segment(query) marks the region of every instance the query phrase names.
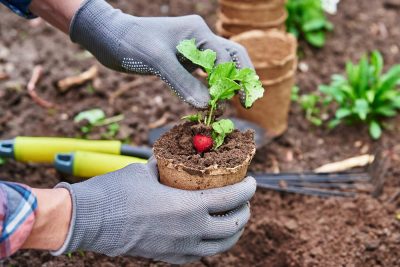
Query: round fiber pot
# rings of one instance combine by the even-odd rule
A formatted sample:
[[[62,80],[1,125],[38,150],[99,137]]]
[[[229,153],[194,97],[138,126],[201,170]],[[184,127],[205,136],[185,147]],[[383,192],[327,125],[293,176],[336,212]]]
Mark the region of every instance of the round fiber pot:
[[[251,109],[244,109],[241,105],[238,99],[234,99],[234,105],[236,109],[238,117],[254,122],[266,129],[267,134],[270,139],[281,135],[286,131],[288,124],[288,116],[291,100],[291,90],[295,81],[295,68],[282,78],[270,81],[263,81],[263,85],[265,89],[264,97],[255,102]]]
[[[285,76],[285,75],[293,70],[297,64],[297,40],[293,35],[276,30],[263,31],[255,30],[253,31],[249,31],[233,37],[230,39],[242,45],[246,48],[259,76],[261,80],[268,81],[278,79]]]
[[[217,157],[213,151],[207,152],[202,155],[198,155],[195,151],[183,156],[179,154],[183,152],[179,146],[182,140],[190,139],[187,131],[179,137],[173,132],[182,131],[181,127],[191,127],[189,122],[176,126],[162,136],[154,145],[153,151],[157,162],[159,173],[161,183],[168,186],[185,190],[200,190],[221,187],[237,183],[244,179],[246,175],[248,167],[255,153],[254,133],[250,133],[251,137],[242,140],[247,140],[247,144],[241,144],[246,146],[246,148],[233,165],[228,167],[229,164],[221,164],[221,166],[217,163],[212,162],[212,157]],[[248,135],[248,132],[242,133],[236,131],[235,135],[240,134]],[[188,163],[188,158],[194,158],[194,162]],[[173,146],[178,146],[177,151],[172,150]],[[239,153],[234,148],[231,153]],[[183,141],[185,147],[190,143]],[[206,167],[202,163],[209,161]],[[223,150],[227,149],[230,145],[228,144]],[[194,164],[198,158],[198,164]],[[176,142],[176,144],[170,144]],[[205,154],[212,153],[209,155]]]
[[[220,12],[227,18],[233,22],[237,24],[263,24],[268,22],[275,21],[283,17],[286,11],[285,7],[284,0],[278,0],[273,2],[261,3],[232,2],[225,0],[220,0]]]
[[[218,17],[220,17],[216,24],[216,28],[218,33],[223,36],[229,38],[236,35],[249,31],[254,30],[258,30],[267,31],[272,29],[276,29],[285,32],[286,28],[285,21],[287,17],[287,12],[285,11],[284,15],[280,18],[278,20],[260,24],[255,23],[251,24],[236,23],[236,22],[230,20],[220,13]]]

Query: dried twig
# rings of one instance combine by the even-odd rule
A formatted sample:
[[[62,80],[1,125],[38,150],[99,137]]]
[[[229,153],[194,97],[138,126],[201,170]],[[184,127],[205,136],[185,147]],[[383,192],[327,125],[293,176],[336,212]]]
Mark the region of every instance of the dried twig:
[[[373,162],[374,160],[374,156],[369,154],[365,154],[363,155],[346,159],[342,161],[326,164],[314,170],[314,172],[320,173],[327,172],[339,172],[348,170],[357,167],[363,167]]]
[[[167,112],[165,113],[164,113],[162,117],[159,119],[153,122],[148,124],[148,128],[151,129],[157,128],[162,126],[166,123],[168,118],[170,114]]]
[[[47,108],[54,108],[55,106],[54,104],[43,99],[38,96],[35,89],[36,89],[36,85],[39,80],[41,77],[43,71],[43,67],[40,65],[36,65],[33,69],[31,78],[28,83],[27,86],[27,90],[33,101],[42,107]]]
[[[92,80],[96,77],[98,73],[98,69],[96,65],[94,65],[87,70],[75,76],[68,77],[61,80],[57,82],[58,89],[62,92],[64,92],[71,88],[71,87],[80,85],[88,81]]]
[[[114,105],[116,99],[122,95],[126,92],[133,88],[141,86],[146,84],[151,83],[158,80],[158,79],[154,77],[150,78],[151,77],[142,78],[144,77],[140,77],[138,78],[125,84],[124,84],[109,96],[109,103],[110,105]]]

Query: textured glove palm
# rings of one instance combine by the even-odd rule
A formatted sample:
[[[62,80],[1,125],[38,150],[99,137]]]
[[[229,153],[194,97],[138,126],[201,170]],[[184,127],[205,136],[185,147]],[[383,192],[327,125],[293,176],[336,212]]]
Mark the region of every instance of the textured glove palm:
[[[122,255],[139,256],[179,264],[196,260],[203,256],[212,255],[227,250],[237,242],[250,216],[250,211],[248,202],[255,192],[256,182],[250,176],[240,183],[233,185],[215,189],[195,191],[178,190],[159,184],[156,163],[153,159],[147,164],[133,164],[121,170],[101,176],[95,177],[87,181],[71,185],[66,183],[61,183],[57,187],[67,188],[71,193],[73,205],[73,212],[70,229],[66,240],[62,248],[52,254],[57,255],[78,250],[92,251],[112,256]],[[225,216],[214,216],[209,214],[232,210]]]
[[[189,73],[196,68],[191,63],[178,56],[176,47],[182,40],[195,38],[201,49],[211,49],[217,52],[217,63],[233,61],[240,67],[252,67],[251,62],[244,48],[235,43],[217,36],[210,30],[202,18],[196,15],[179,17],[159,17],[145,18],[128,15],[114,8],[102,0],[85,0],[71,22],[70,35],[72,40],[82,45],[88,50],[104,65],[114,70],[130,73],[157,75],[163,80],[184,100],[197,107],[205,107],[209,99],[209,94],[207,88]]]

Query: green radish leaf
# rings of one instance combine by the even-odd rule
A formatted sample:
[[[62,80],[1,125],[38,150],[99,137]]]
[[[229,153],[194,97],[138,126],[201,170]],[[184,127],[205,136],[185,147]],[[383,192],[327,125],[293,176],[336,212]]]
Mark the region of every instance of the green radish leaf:
[[[245,106],[246,108],[250,108],[256,100],[262,97],[264,93],[264,89],[260,80],[259,81],[259,77],[253,69],[248,68],[244,68],[244,69],[239,70],[235,78],[235,80],[240,81],[240,85],[241,85],[245,93]]]
[[[241,88],[239,84],[238,84],[234,81],[227,78],[223,78],[218,80],[212,85],[210,89],[211,101],[216,101],[230,99],[235,95],[236,91],[237,91]]]
[[[177,50],[185,57],[193,63],[204,68],[208,74],[209,73],[210,73],[214,66],[217,57],[216,52],[213,51],[209,49],[202,51],[197,48],[195,41],[195,39],[190,39],[192,40],[185,40],[180,43],[177,47]]]
[[[372,120],[369,126],[369,132],[372,138],[376,140],[380,138],[382,133],[382,131],[381,127],[378,122]]]
[[[225,78],[229,79],[234,80],[236,76],[238,71],[237,71],[235,63],[231,62],[226,62],[228,63],[222,63],[218,65],[213,69],[211,73],[208,81],[211,86],[217,83],[221,78]]]
[[[218,121],[217,121],[212,124],[213,132],[212,134],[215,145],[214,148],[216,149],[222,145],[224,141],[226,136],[234,130],[234,124],[231,120],[227,119],[223,119]]]
[[[99,109],[93,109],[85,111],[79,113],[79,114],[74,117],[74,122],[77,123],[78,123],[83,120],[86,120],[92,125],[105,119],[106,117],[106,116],[103,110]]]

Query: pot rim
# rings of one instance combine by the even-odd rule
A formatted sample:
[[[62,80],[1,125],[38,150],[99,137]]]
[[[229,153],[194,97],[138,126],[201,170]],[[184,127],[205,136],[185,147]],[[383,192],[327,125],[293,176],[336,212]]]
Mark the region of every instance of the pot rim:
[[[297,58],[296,61],[292,69],[283,76],[277,78],[272,80],[263,80],[262,82],[263,86],[269,86],[281,83],[286,81],[295,76],[297,67]]]
[[[174,160],[165,158],[160,155],[157,155],[153,150],[153,153],[158,163],[160,161],[164,163],[163,165],[167,168],[168,168],[180,171],[184,171],[190,173],[194,173],[202,175],[206,174],[211,176],[213,175],[217,175],[234,173],[239,169],[250,162],[254,156],[256,151],[256,150],[255,146],[252,151],[248,154],[245,160],[240,164],[234,167],[229,167],[225,168],[221,167],[218,167],[218,165],[213,165],[203,169],[198,169],[185,166],[185,164],[181,163],[175,163],[171,162]]]
[[[285,0],[271,1],[273,2],[265,3],[240,3],[236,2],[234,3],[224,0],[220,0],[219,3],[226,6],[231,7],[238,9],[251,11],[255,9],[259,10],[263,9],[265,10],[269,10],[282,7],[283,9],[284,7]]]
[[[261,23],[243,21],[236,19],[229,18],[219,10],[218,9],[218,13],[217,13],[219,20],[223,24],[228,24],[236,26],[260,27],[271,27],[278,26],[286,21],[286,20],[288,16],[288,12],[285,10],[283,11],[283,15],[279,18],[275,20]]]

